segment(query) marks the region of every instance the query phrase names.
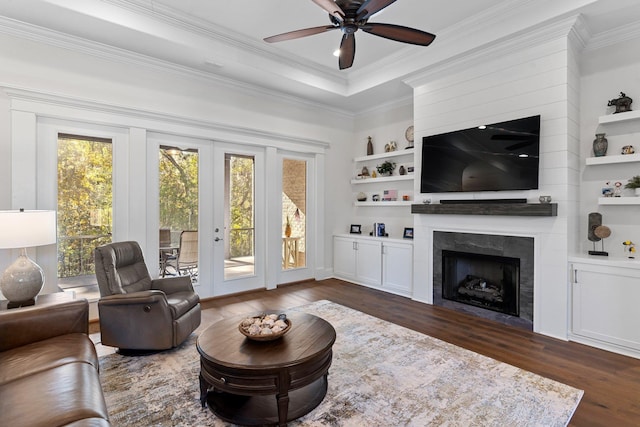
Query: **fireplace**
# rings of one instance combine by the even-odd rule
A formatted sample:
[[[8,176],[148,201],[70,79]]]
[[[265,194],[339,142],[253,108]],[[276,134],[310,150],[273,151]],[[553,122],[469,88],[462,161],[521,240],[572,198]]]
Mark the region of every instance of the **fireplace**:
[[[534,268],[534,237],[441,231],[433,231],[433,304],[518,327],[533,330]]]
[[[487,309],[514,316],[519,316],[519,291],[520,259],[516,258],[454,251],[442,250],[442,298]]]

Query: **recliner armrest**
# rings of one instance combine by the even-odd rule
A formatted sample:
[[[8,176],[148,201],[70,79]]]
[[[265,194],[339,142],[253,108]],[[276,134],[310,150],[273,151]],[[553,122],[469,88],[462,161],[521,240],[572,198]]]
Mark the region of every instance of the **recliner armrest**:
[[[147,291],[143,291],[125,294],[118,294],[101,297],[98,302],[99,306],[120,305],[129,305],[150,304],[154,304],[162,301],[166,302],[166,294],[160,290],[149,290]]]
[[[30,307],[0,311],[0,352],[54,337],[74,333],[81,333],[88,334],[89,303],[85,298],[56,304]]]
[[[151,286],[153,290],[154,289],[160,290],[164,292],[168,295],[172,294],[177,292],[194,291],[191,280],[190,276],[179,276],[177,277],[161,278],[152,280]]]

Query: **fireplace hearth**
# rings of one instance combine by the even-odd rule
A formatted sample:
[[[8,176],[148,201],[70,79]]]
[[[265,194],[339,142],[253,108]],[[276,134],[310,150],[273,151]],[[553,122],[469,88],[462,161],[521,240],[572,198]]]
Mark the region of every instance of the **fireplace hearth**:
[[[443,250],[442,255],[443,270],[442,289],[442,297],[445,299],[475,306],[514,316],[519,316],[519,280],[520,260],[516,258]]]
[[[530,237],[441,231],[433,231],[433,304],[529,330],[533,330],[534,269],[534,238]],[[458,254],[456,262],[448,256],[452,253]]]

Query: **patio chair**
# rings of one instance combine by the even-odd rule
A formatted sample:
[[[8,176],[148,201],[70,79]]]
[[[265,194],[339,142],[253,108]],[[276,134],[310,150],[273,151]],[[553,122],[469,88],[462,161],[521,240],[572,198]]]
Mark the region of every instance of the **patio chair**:
[[[180,242],[178,252],[176,257],[172,259],[167,259],[166,263],[167,267],[173,267],[178,275],[186,275],[191,276],[194,281],[197,277],[198,259],[198,231],[189,230],[181,231],[180,238]]]
[[[126,350],[164,350],[180,345],[201,323],[201,311],[198,294],[194,290],[189,277],[178,277],[151,279],[140,247],[135,241],[113,243],[98,247],[94,250],[96,275],[101,296],[98,302],[99,318],[102,344]]]
[[[175,259],[177,250],[178,248],[172,246],[171,237],[171,230],[168,228],[161,228],[159,231],[159,261],[160,273],[163,278],[167,273],[167,261],[171,259]]]

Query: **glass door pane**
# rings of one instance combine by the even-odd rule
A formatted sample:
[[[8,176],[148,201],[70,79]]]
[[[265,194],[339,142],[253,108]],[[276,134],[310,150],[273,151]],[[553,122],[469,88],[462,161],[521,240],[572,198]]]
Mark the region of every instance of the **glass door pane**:
[[[66,290],[77,288],[79,293],[83,288],[96,285],[93,251],[95,247],[111,242],[112,230],[112,175],[113,165],[112,144],[110,139],[98,138],[77,135],[59,134],[57,150],[58,190],[57,204],[58,260],[58,270],[59,286]]]
[[[162,145],[159,151],[159,210],[160,214],[158,267],[161,278],[167,275],[190,275],[194,285],[198,280],[199,248],[198,244],[199,198],[199,154],[197,149],[183,149]]]
[[[224,280],[255,275],[255,160],[254,156],[225,153],[225,177],[224,198],[225,202],[224,273]]]
[[[307,185],[307,161],[285,158],[283,159],[282,182],[282,227],[284,231],[282,239],[282,270],[306,267],[306,217]]]

